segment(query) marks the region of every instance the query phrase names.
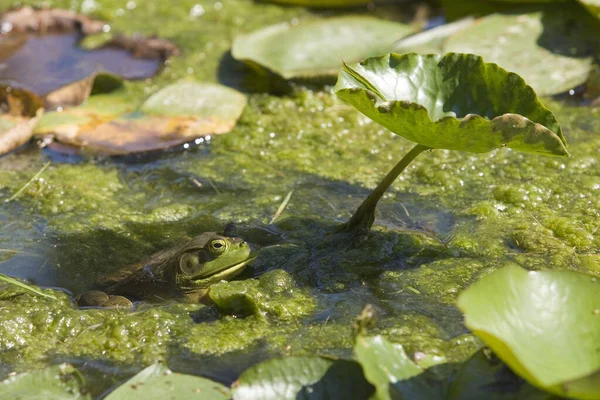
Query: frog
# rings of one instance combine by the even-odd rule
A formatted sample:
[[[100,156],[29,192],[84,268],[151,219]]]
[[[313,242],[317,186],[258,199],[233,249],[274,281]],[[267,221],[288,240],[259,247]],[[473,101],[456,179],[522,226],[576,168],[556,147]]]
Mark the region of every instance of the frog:
[[[235,235],[235,228],[228,226],[222,234],[215,232],[206,232],[194,237],[184,237],[168,248],[160,251],[141,261],[109,274],[101,276],[95,281],[102,290],[93,290],[82,293],[77,298],[77,304],[82,307],[133,308],[132,298],[154,303],[174,299],[192,303],[204,303],[209,300],[207,295],[212,284],[232,279],[241,273],[258,255],[260,247]]]

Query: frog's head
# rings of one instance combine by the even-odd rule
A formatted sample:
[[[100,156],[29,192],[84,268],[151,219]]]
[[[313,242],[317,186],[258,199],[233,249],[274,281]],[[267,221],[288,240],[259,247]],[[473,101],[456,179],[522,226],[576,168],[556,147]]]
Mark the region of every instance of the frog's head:
[[[241,238],[221,235],[214,232],[206,232],[192,239],[177,252],[173,265],[177,283],[181,286],[208,286],[219,281],[231,279],[240,273],[258,254],[259,247],[246,241]]]

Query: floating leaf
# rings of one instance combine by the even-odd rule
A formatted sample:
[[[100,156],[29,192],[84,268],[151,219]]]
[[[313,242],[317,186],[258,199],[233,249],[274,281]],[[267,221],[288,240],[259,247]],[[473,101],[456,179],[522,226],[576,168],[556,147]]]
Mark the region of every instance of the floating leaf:
[[[93,19],[81,14],[69,10],[45,8],[35,9],[29,6],[25,6],[20,8],[8,11],[2,14],[2,21],[7,30],[14,32],[26,32],[40,34],[63,32],[77,32],[85,34],[91,34],[101,32],[105,22]]]
[[[234,399],[245,400],[259,400],[332,399],[366,399],[373,391],[373,387],[364,379],[360,365],[351,361],[330,359],[319,357],[287,357],[285,358],[268,360],[244,371],[234,384],[232,390]]]
[[[36,135],[53,134],[58,141],[78,147],[88,152],[112,155],[162,150],[203,136],[227,133],[233,129],[246,104],[245,96],[236,91],[220,85],[185,81],[168,86],[151,96],[140,108],[138,112],[133,112],[131,104],[116,93],[110,95],[92,96],[86,104],[58,113],[47,113],[35,131]]]
[[[483,351],[479,351],[461,365],[459,369],[449,382],[446,393],[444,398],[450,400],[476,400],[480,399],[493,400],[550,400],[555,397],[549,393],[544,392],[528,384],[516,375],[497,357],[488,357]]]
[[[389,399],[413,399],[417,398],[428,399],[443,399],[442,386],[427,380],[426,375],[420,375],[425,371],[409,358],[401,345],[391,343],[381,336],[366,337],[358,334],[356,341],[354,352],[357,360],[362,366],[366,379],[376,387],[376,399],[384,400]]]
[[[339,17],[301,22],[296,26],[287,23],[275,25],[244,35],[237,36],[233,41],[232,54],[235,59],[255,65],[259,65],[287,79],[335,76],[341,60],[357,61],[370,56],[382,54],[388,51],[394,42],[412,32],[413,28],[407,25],[369,17]]]
[[[103,44],[100,48],[106,48],[115,47],[129,51],[135,58],[150,59],[159,59],[164,61],[169,58],[180,54],[180,50],[175,44],[168,40],[160,38],[152,37],[127,36],[123,35],[115,35],[115,37]]]
[[[8,86],[6,87],[0,87],[0,108],[4,113],[0,115],[0,155],[7,153],[26,143],[31,139],[34,128],[43,114],[42,99],[38,96],[29,91],[22,89]]]
[[[475,23],[475,18],[466,18],[447,24],[442,25],[401,39],[394,44],[392,50],[398,53],[408,53],[413,52],[421,54],[434,53],[442,53],[444,45],[448,37],[467,28]]]
[[[576,2],[555,5],[546,5],[540,10],[521,13],[494,14],[481,19],[475,24],[450,37],[444,46],[444,52],[457,52],[480,54],[487,62],[494,62],[509,71],[517,73],[541,95],[550,95],[565,92],[585,82],[593,65],[593,57],[600,49],[595,38],[600,35],[600,24]]]
[[[88,98],[92,93],[96,94],[101,93],[108,93],[123,87],[123,80],[119,77],[115,75],[107,73],[94,73],[91,75],[81,80],[70,83],[62,87],[47,94],[43,98],[45,109],[54,109],[58,107],[76,106],[80,104]]]
[[[159,363],[155,363],[144,369],[103,398],[106,400],[126,400],[134,398],[141,398],[145,400],[158,400],[174,398],[186,399],[193,398],[211,400],[225,400],[231,398],[230,390],[221,384],[208,379],[196,376],[181,374],[172,372],[165,366]]]
[[[389,54],[384,56],[371,58],[352,66],[345,65],[340,72],[334,91],[341,98],[375,121],[397,134],[427,147],[466,151],[478,153],[504,146],[527,152],[564,156],[569,154],[561,130],[554,116],[538,99],[534,91],[518,75],[507,72],[495,64],[483,62],[482,58],[474,55],[453,53],[445,55]]]
[[[534,385],[560,395],[585,399],[595,399],[600,398],[600,324],[600,282],[591,276],[569,271],[555,271],[529,272],[516,266],[507,266],[479,280],[460,295],[458,305],[465,315],[465,323],[475,334],[483,339],[492,350],[518,374]]]
[[[69,364],[61,364],[48,367],[41,370],[34,370],[12,376],[8,378],[0,383],[0,399],[23,400],[83,400],[91,397],[83,391],[84,383],[80,373]]]
[[[600,1],[598,0],[578,0],[592,15],[599,19],[600,19]]]
[[[203,83],[198,83],[191,81],[184,81],[167,86],[146,100],[142,106],[141,111],[150,115],[181,117],[189,116],[204,120],[213,120],[215,124],[223,126],[216,133],[223,133],[231,130],[244,109],[246,104],[246,96],[232,89],[217,84]]]

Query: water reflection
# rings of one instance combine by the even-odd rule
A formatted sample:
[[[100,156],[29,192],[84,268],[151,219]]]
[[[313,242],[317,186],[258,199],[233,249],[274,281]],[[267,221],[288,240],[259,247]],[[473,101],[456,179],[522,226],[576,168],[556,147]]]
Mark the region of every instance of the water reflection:
[[[141,79],[153,76],[159,68],[161,62],[157,60],[139,59],[132,57],[130,53],[125,50],[114,48],[103,48],[91,51],[80,48],[77,44],[79,37],[73,34],[52,34],[43,36],[12,36],[4,38],[0,41],[0,46],[4,47],[8,46],[10,51],[0,48],[0,80],[9,83],[17,83],[39,94],[46,94],[67,84],[84,78],[97,71],[102,71],[114,73],[126,79]]]

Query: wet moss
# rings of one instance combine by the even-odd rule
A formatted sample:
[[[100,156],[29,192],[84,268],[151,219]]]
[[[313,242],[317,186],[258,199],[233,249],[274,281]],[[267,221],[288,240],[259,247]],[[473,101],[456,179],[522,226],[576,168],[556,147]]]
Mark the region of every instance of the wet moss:
[[[236,129],[196,149],[148,158],[63,164],[55,162],[14,201],[3,205],[0,214],[0,242],[3,249],[0,271],[29,278],[41,285],[63,287],[75,294],[92,286],[96,277],[139,260],[175,242],[180,236],[217,230],[230,220],[247,227],[268,225],[287,193],[294,190],[289,203],[274,225],[286,239],[263,249],[261,255],[238,281],[218,284],[214,289],[215,307],[171,303],[141,307],[135,312],[75,309],[69,295],[58,292],[58,302],[40,298],[4,286],[0,292],[0,355],[7,368],[21,370],[66,359],[97,360],[123,368],[159,359],[174,360],[175,365],[209,365],[210,356],[233,360],[242,351],[246,365],[270,355],[322,353],[351,356],[351,323],[367,302],[382,310],[375,329],[410,351],[445,357],[450,363],[464,360],[481,345],[462,325],[462,316],[453,305],[458,293],[476,279],[511,261],[530,269],[572,269],[600,276],[599,240],[595,234],[600,226],[598,157],[600,121],[592,111],[547,101],[561,122],[573,156],[568,159],[545,158],[504,149],[479,155],[438,150],[422,154],[393,186],[378,208],[375,232],[360,248],[350,248],[348,240],[330,235],[335,225],[346,220],[366,195],[412,144],[387,132],[335,98],[328,88],[297,87],[284,96],[253,93]],[[129,9],[124,2],[108,0],[95,3],[96,11],[109,17],[113,29],[129,33],[157,34],[177,42],[184,54],[172,60],[160,75],[147,81],[126,83],[127,94],[136,103],[168,83],[188,75],[241,88],[247,72],[225,56],[234,34],[289,19],[317,17],[306,10],[240,0],[223,2],[187,0],[174,7],[163,1],[144,1]],[[4,200],[24,186],[46,161],[35,148],[0,159],[0,192]],[[50,1],[51,5],[80,9],[91,2]],[[194,5],[201,4],[205,15],[194,17],[189,14]]]

